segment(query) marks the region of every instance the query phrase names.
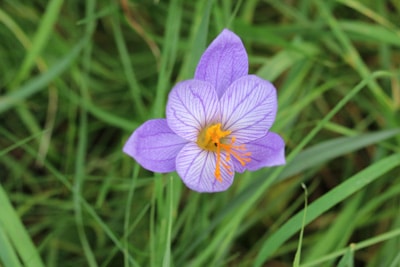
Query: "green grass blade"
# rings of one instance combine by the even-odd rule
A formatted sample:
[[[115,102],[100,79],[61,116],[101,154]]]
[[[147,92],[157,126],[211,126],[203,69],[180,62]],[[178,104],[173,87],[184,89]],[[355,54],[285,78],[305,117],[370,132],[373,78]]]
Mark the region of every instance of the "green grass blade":
[[[346,253],[340,260],[338,264],[338,267],[353,267],[354,265],[354,251],[353,249],[354,245],[350,245]]]
[[[388,267],[395,267],[400,265],[400,251],[394,260],[393,258],[393,260],[390,266]]]
[[[38,77],[28,81],[23,85],[20,88],[16,89],[2,97],[0,97],[0,114],[7,110],[11,108],[16,104],[26,99],[36,93],[42,90],[53,80],[63,73],[72,63],[76,59],[83,48],[86,44],[89,39],[85,38],[74,47],[60,60],[53,66],[49,70]]]
[[[351,234],[357,226],[357,218],[355,215],[362,205],[363,198],[365,197],[365,192],[363,191],[356,194],[347,201],[345,203],[343,210],[334,220],[326,231],[325,234],[315,241],[314,247],[307,256],[304,260],[306,262],[312,259],[320,257],[345,245],[346,245],[349,240]]]
[[[308,195],[307,186],[306,188],[305,184],[301,184],[301,185],[304,190],[304,199],[305,203],[304,206],[302,222],[301,227],[299,240],[297,249],[294,260],[293,265],[293,267],[298,267],[300,266],[301,254],[302,246],[303,242],[304,230],[306,223],[307,212],[308,206]]]
[[[141,88],[137,80],[132,64],[122,31],[121,26],[116,15],[112,20],[112,25],[111,23],[113,29],[114,37],[123,67],[128,84],[136,111],[137,111],[138,119],[144,119],[146,111],[141,98]]]
[[[400,38],[399,34],[393,31],[387,29],[381,26],[376,25],[363,22],[355,21],[357,22],[351,21],[342,21],[339,25],[343,30],[350,35],[352,39],[359,41],[367,42],[372,43],[376,42],[376,43],[392,45],[400,47]]]
[[[124,251],[124,266],[129,266],[129,252],[128,233],[130,233],[129,228],[131,216],[131,208],[135,190],[136,183],[138,176],[139,169],[139,165],[135,165],[133,173],[133,175],[127,198],[125,210],[124,227],[124,234],[125,232],[124,239],[125,246]]]
[[[135,123],[134,121],[123,118],[101,108],[93,103],[88,99],[82,99],[79,94],[72,91],[65,92],[61,91],[65,97],[76,105],[86,109],[90,114],[109,125],[123,129],[130,132],[139,126],[139,123]]]
[[[358,52],[354,47],[347,36],[342,29],[337,21],[333,16],[326,3],[321,1],[316,1],[319,8],[323,17],[327,19],[328,24],[331,28],[333,33],[343,48],[344,51],[342,51],[344,59],[357,71],[362,78],[367,79],[371,76],[371,73],[364,61],[361,58]],[[384,110],[385,115],[389,116],[393,109],[393,103],[389,96],[386,95],[382,89],[375,80],[368,80],[368,86],[371,91]]]
[[[39,138],[42,134],[46,132],[46,130],[44,131],[42,131],[32,136],[26,138],[17,142],[14,144],[8,147],[1,150],[0,151],[0,157],[4,156],[5,155],[11,151],[18,148],[19,147],[23,144],[27,143],[32,140]]]
[[[182,9],[183,9],[181,0],[172,0],[169,4],[168,11],[168,15],[166,23],[166,29],[164,37],[164,42],[163,52],[161,56],[159,77],[157,83],[156,97],[155,98],[153,107],[154,117],[162,117],[164,113],[165,108],[165,101],[167,93],[169,89],[170,79],[172,73],[173,67],[175,63],[178,50],[179,35],[181,24]]]
[[[278,180],[282,180],[308,169],[319,165],[335,158],[368,146],[374,144],[378,143],[384,140],[395,136],[400,133],[400,129],[392,129],[388,130],[385,130],[373,133],[367,133],[349,137],[341,137],[326,141],[304,150],[290,162],[279,176]]]
[[[53,32],[53,28],[55,23],[59,17],[59,13],[63,4],[63,0],[53,0],[48,3],[45,14],[44,14],[34,38],[32,45],[28,52],[16,77],[10,87],[13,88],[17,86],[24,79],[25,79],[34,64],[36,59],[41,52],[47,44],[47,41]]]
[[[375,163],[351,177],[341,184],[317,200],[309,206],[308,211],[307,223],[308,223],[315,219],[323,213],[372,182],[378,179],[383,175],[400,164],[400,154],[394,154]],[[264,242],[256,259],[254,265],[258,267],[262,265],[282,244],[301,228],[302,213],[299,213],[294,216],[269,238]]]
[[[275,182],[286,166],[281,166],[266,172],[261,172],[259,176],[255,177],[255,181],[249,185],[233,198],[211,222],[208,228],[204,231],[204,235],[212,231],[216,227],[230,214],[234,212],[236,220],[228,220],[229,227],[224,227],[219,234],[218,238],[214,238],[212,243],[202,254],[211,253],[218,247],[221,241],[226,239],[226,234],[225,229],[231,228],[236,229],[245,215],[270,186]],[[363,89],[370,79],[382,76],[387,76],[387,72],[378,72],[368,79],[362,81],[358,84],[342,99],[334,107],[302,140],[287,158],[287,163],[290,164],[293,160],[301,151],[317,134],[332,117]],[[196,246],[200,244],[203,238],[199,238],[188,247],[185,252],[188,253],[196,249]]]
[[[84,254],[90,267],[97,267],[98,265],[95,256],[88,239],[85,229],[84,214],[83,216],[81,199],[83,199],[82,194],[86,175],[85,170],[89,131],[88,128],[88,115],[86,109],[81,109],[79,113],[78,139],[75,166],[75,172],[73,184],[73,200],[75,215],[75,221],[78,234]],[[81,95],[84,100],[88,101],[89,96],[88,75],[90,71],[92,47],[91,45],[84,47],[82,60],[83,66],[83,70],[81,78],[81,84],[80,89]],[[96,4],[96,0],[86,1],[86,9],[85,15],[88,17],[93,17]],[[85,36],[89,37],[92,36],[94,29],[96,25],[95,20],[90,20],[85,26]]]
[[[169,180],[168,187],[168,195],[167,193],[168,201],[167,205],[168,209],[167,216],[166,220],[167,220],[166,241],[164,253],[162,267],[167,267],[171,266],[171,247],[172,243],[171,236],[173,221],[173,202],[174,190],[173,192],[174,184],[173,186],[174,181],[172,175]]]
[[[9,239],[12,243],[18,255],[21,259],[24,266],[31,267],[44,267],[44,265],[38,251],[32,241],[28,233],[15,210],[12,206],[7,195],[0,183],[0,201],[1,205],[0,218],[0,223],[2,231],[7,234]]]
[[[195,13],[200,15],[195,18],[196,20],[191,29],[191,35],[190,39],[191,43],[191,48],[187,50],[186,59],[184,62],[179,75],[180,79],[187,79],[193,76],[197,63],[205,49],[206,45],[207,38],[209,30],[209,25],[211,9],[214,3],[214,0],[210,0],[202,2],[200,1],[196,3],[196,9],[199,11]]]
[[[394,29],[397,27],[394,25],[385,18],[370,8],[369,8],[360,1],[350,0],[336,0],[336,1],[353,9],[366,16],[380,24],[386,27]]]
[[[400,228],[398,228],[380,235],[375,236],[367,240],[365,240],[361,242],[352,244],[352,249],[355,251],[374,245],[378,243],[392,239],[400,236]],[[301,265],[301,267],[321,266],[321,263],[332,260],[336,258],[344,255],[348,252],[348,248],[344,248],[344,249],[339,250],[330,254],[320,258],[312,262],[311,262]]]
[[[18,267],[22,266],[10,241],[7,235],[4,231],[2,227],[2,225],[0,225],[0,248],[1,246],[0,253],[0,266],[2,262],[3,263],[5,267]]]

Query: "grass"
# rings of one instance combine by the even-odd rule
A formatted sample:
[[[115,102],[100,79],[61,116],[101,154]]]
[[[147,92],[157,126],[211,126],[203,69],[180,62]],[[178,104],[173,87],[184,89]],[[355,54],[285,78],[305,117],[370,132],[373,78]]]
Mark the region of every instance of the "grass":
[[[320,1],[316,0],[282,1],[269,0],[231,1],[204,0],[200,1],[95,1],[18,1],[5,0],[0,10],[0,266],[292,266],[397,266],[400,261],[400,69],[400,6],[398,1]],[[148,119],[165,116],[166,96],[176,82],[192,77],[198,60],[209,42],[226,26],[241,37],[249,54],[250,72],[273,82],[278,89],[279,110],[273,129],[285,138],[287,162],[285,166],[237,174],[233,186],[227,191],[216,194],[199,194],[186,188],[176,173],[158,174],[147,171],[122,152],[122,146],[134,129]],[[302,184],[306,185],[306,206]]]

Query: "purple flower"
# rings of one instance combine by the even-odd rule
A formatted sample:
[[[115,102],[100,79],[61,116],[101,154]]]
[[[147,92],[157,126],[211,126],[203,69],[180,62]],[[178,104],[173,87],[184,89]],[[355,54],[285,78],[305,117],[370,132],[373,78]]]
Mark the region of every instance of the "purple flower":
[[[271,83],[254,75],[248,75],[248,60],[246,51],[239,37],[225,28],[210,45],[202,56],[196,70],[194,79],[183,81],[177,84],[171,91],[169,95],[166,112],[166,119],[155,119],[147,121],[132,134],[122,150],[132,157],[145,168],[154,172],[169,172],[176,171],[190,189],[200,192],[215,192],[227,190],[233,182],[234,172],[253,171],[265,167],[285,164],[284,142],[278,134],[269,131],[275,119],[277,108],[277,101],[276,90]]]

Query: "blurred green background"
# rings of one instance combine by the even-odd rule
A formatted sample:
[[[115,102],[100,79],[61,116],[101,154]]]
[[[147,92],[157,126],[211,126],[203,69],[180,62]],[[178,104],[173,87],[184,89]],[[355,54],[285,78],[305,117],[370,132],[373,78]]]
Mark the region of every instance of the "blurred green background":
[[[1,0],[0,8],[0,266],[273,266],[400,266],[400,0],[346,0],[328,1],[310,0],[189,1],[177,0],[65,1],[61,0],[39,1]],[[242,38],[249,55],[250,72],[273,82],[278,89],[279,109],[273,130],[285,138],[287,161],[285,166],[236,175],[234,185],[224,193],[200,194],[187,189],[176,174],[155,174],[141,168],[133,159],[122,153],[122,146],[134,129],[148,119],[163,117],[167,94],[175,83],[192,77],[198,60],[209,43],[223,28],[229,28]]]

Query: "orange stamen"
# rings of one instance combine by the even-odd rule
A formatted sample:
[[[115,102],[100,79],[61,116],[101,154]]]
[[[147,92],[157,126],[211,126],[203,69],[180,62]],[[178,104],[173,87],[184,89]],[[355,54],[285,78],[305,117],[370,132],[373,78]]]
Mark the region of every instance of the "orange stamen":
[[[244,166],[251,161],[250,157],[251,153],[246,151],[245,144],[235,145],[236,138],[233,136],[231,139],[230,143],[226,143],[228,137],[231,133],[231,131],[225,131],[221,130],[221,123],[217,123],[210,126],[201,131],[198,137],[197,144],[202,148],[206,150],[212,151],[216,153],[216,163],[215,176],[218,181],[222,183],[221,172],[221,165],[229,174],[233,174],[230,166],[226,163],[230,161],[232,156],[239,161],[242,166]],[[221,151],[225,151],[226,155],[225,161],[221,161]]]

